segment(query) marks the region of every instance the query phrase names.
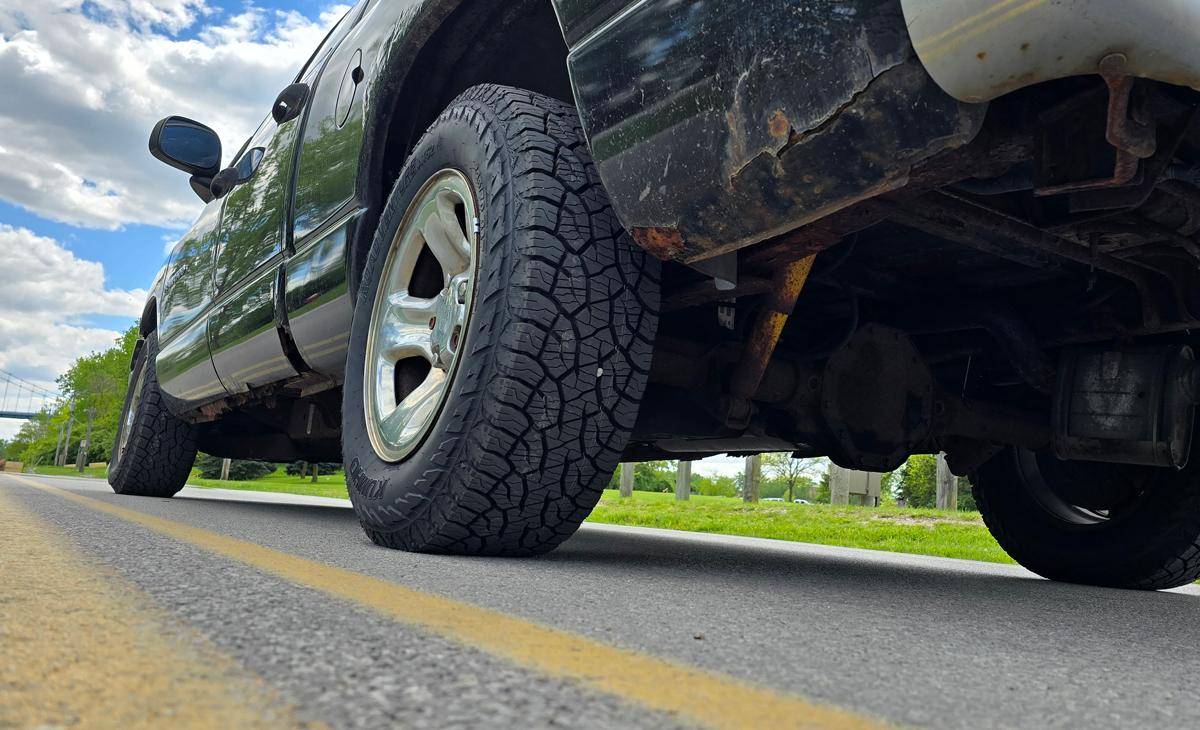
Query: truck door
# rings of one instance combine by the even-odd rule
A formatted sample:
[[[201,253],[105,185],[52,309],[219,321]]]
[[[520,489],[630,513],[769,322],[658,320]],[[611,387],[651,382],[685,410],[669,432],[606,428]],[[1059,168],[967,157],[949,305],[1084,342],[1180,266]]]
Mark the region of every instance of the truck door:
[[[290,244],[290,212],[297,142],[306,123],[316,81],[330,54],[361,14],[363,0],[337,24],[298,75],[297,82],[309,85],[310,91],[299,116],[279,124],[269,116],[250,139],[236,161],[239,182],[227,196],[214,277],[218,303],[209,319],[209,342],[213,363],[226,389],[234,393],[292,377],[307,367],[296,353],[289,353],[283,335],[283,263]]]
[[[277,329],[275,300],[279,267],[283,260],[285,243],[284,230],[295,141],[300,120],[296,118],[278,126],[273,118],[267,118],[253,135],[234,162],[240,181],[227,196],[214,272],[214,281],[217,301],[209,319],[208,336],[213,363],[224,386],[231,393],[242,392],[253,386],[272,382],[298,374],[284,351]]]

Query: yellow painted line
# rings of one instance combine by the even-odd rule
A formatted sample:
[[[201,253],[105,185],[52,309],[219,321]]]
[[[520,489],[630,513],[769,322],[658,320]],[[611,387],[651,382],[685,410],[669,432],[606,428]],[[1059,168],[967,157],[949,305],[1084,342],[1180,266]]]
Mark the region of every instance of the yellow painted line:
[[[1017,17],[1047,4],[1050,0],[1028,0],[1027,2],[985,22],[974,26],[970,30],[960,33],[933,47],[925,48],[919,52],[922,61],[927,64],[950,53],[969,41]]]
[[[148,599],[115,575],[108,575],[72,548],[66,534],[23,509],[0,491],[0,722],[0,727],[241,728],[297,727],[297,721],[289,708],[258,679],[239,669],[236,663],[153,608]]]
[[[547,675],[569,679],[591,689],[715,728],[825,728],[836,730],[885,727],[884,723],[849,711],[766,689],[737,679],[617,647],[523,619],[299,557],[228,536],[90,498],[24,478],[14,477],[24,484],[35,487],[311,588],[369,607],[382,614]]]

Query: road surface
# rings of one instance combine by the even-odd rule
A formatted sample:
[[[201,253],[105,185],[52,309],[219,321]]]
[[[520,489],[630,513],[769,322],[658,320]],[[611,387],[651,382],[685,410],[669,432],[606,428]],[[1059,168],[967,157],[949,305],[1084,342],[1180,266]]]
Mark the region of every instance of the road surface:
[[[96,480],[0,475],[0,726],[110,722],[124,725],[402,727],[876,727],[889,724],[955,728],[1024,727],[1200,727],[1200,602],[1193,587],[1165,593],[1138,593],[1047,583],[1015,567],[826,547],[591,525],[556,553],[533,560],[480,559],[406,554],[376,548],[364,537],[346,503],[335,500],[189,488],[172,500],[120,498]]]

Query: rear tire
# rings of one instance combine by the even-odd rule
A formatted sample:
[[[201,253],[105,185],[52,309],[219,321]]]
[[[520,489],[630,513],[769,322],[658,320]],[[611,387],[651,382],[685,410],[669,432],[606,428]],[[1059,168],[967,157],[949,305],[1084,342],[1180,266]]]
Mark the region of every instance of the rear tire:
[[[158,349],[157,334],[152,332],[146,339],[135,361],[113,448],[108,471],[108,482],[116,493],[126,495],[170,498],[184,487],[195,461],[197,446],[195,427],[177,418],[167,410],[158,384],[155,361]]]
[[[351,335],[343,402],[343,446],[350,497],[366,533],[380,546],[417,551],[515,556],[545,553],[572,535],[594,507],[627,444],[647,380],[657,324],[659,263],[634,246],[620,227],[590,159],[575,108],[544,96],[506,87],[482,86],[465,91],[435,122],[413,152],[386,205],[362,277]],[[459,265],[420,263],[424,248]],[[469,266],[461,256],[444,253],[451,237],[455,247],[472,250]],[[430,211],[456,210],[460,223]],[[429,321],[422,337],[420,313]]]
[[[1025,450],[1009,448],[981,467],[973,479],[975,500],[992,535],[1016,562],[1050,580],[1129,589],[1158,590],[1186,585],[1200,578],[1200,468],[1195,462],[1183,471],[1099,463],[1061,461],[1050,455],[1037,455]]]

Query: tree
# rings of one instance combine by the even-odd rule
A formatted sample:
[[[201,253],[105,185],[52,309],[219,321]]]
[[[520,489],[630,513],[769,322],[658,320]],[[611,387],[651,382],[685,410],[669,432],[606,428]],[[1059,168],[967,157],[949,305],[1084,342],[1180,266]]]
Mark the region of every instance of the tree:
[[[311,463],[304,461],[295,461],[286,465],[285,470],[287,475],[292,476],[304,476],[311,473]],[[317,464],[319,474],[326,475],[335,473],[341,470],[344,466],[340,463],[328,462],[322,462]]]
[[[818,458],[797,459],[788,453],[771,453],[762,455],[763,470],[775,480],[782,482],[786,486],[787,501],[791,502],[798,496],[810,500],[815,478],[823,471],[824,461]],[[778,497],[783,494],[775,494],[773,489],[768,490],[769,482],[763,485],[762,496]]]
[[[892,490],[897,498],[904,499],[909,507],[932,509],[936,507],[937,488],[936,479],[936,456],[924,454],[911,456],[903,467],[896,472],[891,482]],[[958,500],[958,510],[963,511],[972,511],[977,509],[968,479],[956,477]]]
[[[251,460],[232,460],[228,479],[235,481],[252,481],[260,479],[276,471],[276,466],[268,462]],[[221,475],[223,458],[205,454],[199,454],[196,460],[196,467],[199,471],[202,478],[209,479],[219,479]]]
[[[93,431],[89,450],[85,457],[86,461],[109,461],[130,375],[130,365],[134,347],[139,337],[138,326],[134,324],[115,340],[113,346],[101,352],[95,352],[77,359],[66,372],[57,379],[61,398],[23,425],[6,450],[8,458],[18,459],[30,465],[48,464],[53,460],[60,433],[64,432],[72,404],[79,415],[94,409]],[[82,428],[73,430],[71,443],[66,445],[67,462],[73,462],[84,433]]]
[[[716,476],[709,476],[694,474],[692,478],[693,491],[697,494],[704,496],[736,497],[738,493],[737,481],[732,477],[720,475]]]
[[[676,476],[675,461],[649,461],[635,464],[634,471],[634,491],[653,492],[665,493],[674,491]],[[607,489],[619,489],[619,468],[611,477]]]

